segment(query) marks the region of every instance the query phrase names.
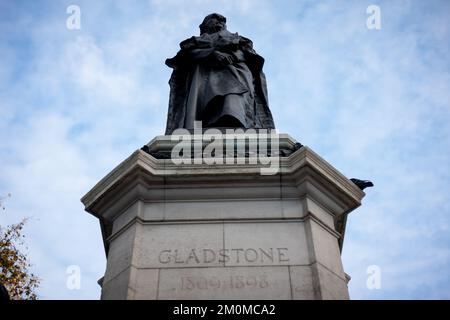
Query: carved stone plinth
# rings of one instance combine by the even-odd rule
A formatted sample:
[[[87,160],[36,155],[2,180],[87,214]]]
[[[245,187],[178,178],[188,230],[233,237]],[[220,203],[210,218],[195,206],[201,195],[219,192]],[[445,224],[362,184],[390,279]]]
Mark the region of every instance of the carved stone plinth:
[[[197,163],[176,165],[169,159],[156,159],[157,155],[167,153],[175,143],[167,136],[158,136],[142,150],[138,150],[118,166],[81,199],[87,211],[99,218],[107,257],[106,275],[100,282],[102,286],[102,299],[348,299],[347,276],[343,269],[340,253],[342,248],[347,214],[358,206],[365,193],[305,145],[297,150],[295,141],[287,135],[279,135],[279,163],[279,173],[272,175],[261,175],[262,164],[215,164]]]

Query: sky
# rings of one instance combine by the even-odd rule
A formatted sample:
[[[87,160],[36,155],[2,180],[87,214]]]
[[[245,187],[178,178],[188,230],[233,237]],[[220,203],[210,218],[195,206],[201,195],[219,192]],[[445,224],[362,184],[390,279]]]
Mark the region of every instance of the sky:
[[[228,29],[252,39],[255,50],[266,59],[264,69],[268,83],[269,103],[278,131],[290,135],[319,154],[346,176],[372,180],[376,186],[367,190],[361,207],[349,214],[342,257],[345,271],[352,277],[349,286],[351,299],[450,299],[450,125],[450,44],[450,1],[330,1],[195,0],[107,1],[54,1],[0,0],[0,196],[12,195],[3,202],[5,209],[0,215],[0,225],[17,222],[24,217],[31,217],[25,228],[27,251],[35,273],[43,279],[38,292],[40,299],[99,299],[100,291],[97,280],[103,276],[106,263],[98,220],[85,212],[79,199],[126,157],[156,136],[164,133],[168,102],[170,69],[164,65],[165,59],[175,54],[181,41],[198,33],[198,26],[206,14],[218,12],[226,16]],[[68,5],[78,5],[81,13],[81,30],[67,29]],[[71,291],[67,285],[67,267],[79,266],[81,273],[81,289]],[[380,7],[381,29],[367,29],[368,5]],[[367,286],[372,265],[379,271],[380,288]]]

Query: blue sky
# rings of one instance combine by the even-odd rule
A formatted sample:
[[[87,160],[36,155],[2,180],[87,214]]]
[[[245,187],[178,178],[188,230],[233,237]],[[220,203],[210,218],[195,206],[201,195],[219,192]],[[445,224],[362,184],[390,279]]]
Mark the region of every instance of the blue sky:
[[[15,222],[25,216],[32,216],[26,228],[28,251],[36,273],[43,279],[39,294],[42,299],[99,299],[100,289],[96,282],[104,274],[105,260],[98,220],[84,212],[79,199],[99,180],[136,149],[164,132],[168,100],[170,70],[163,61],[176,53],[180,41],[198,33],[198,25],[206,14],[217,11],[228,17],[228,28],[252,39],[256,50],[266,59],[265,70],[268,81],[270,105],[278,131],[286,133],[313,149],[348,177],[370,178],[376,186],[368,191],[362,206],[349,215],[343,254],[344,269],[353,277],[349,285],[352,299],[450,299],[450,125],[450,23],[450,1],[306,1],[214,0],[166,1],[12,1],[0,0],[0,195],[12,194],[0,216],[0,224]],[[81,290],[68,290],[66,286],[66,267],[79,264],[82,274]],[[366,7],[373,3],[381,8],[381,30],[368,30]],[[76,3],[81,9],[81,30],[68,30],[66,7]],[[375,264],[381,269],[381,289],[369,290],[366,285],[367,268]]]

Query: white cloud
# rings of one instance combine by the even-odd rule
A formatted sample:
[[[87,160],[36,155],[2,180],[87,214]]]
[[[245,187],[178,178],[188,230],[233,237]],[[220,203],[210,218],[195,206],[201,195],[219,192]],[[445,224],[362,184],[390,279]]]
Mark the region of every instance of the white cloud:
[[[133,151],[164,131],[169,89],[167,83],[171,70],[163,65],[164,59],[175,54],[180,41],[198,32],[198,25],[207,13],[220,12],[227,16],[229,29],[252,38],[257,51],[266,58],[265,70],[268,79],[270,103],[278,128],[310,146],[349,177],[372,178],[376,188],[369,189],[361,207],[349,217],[343,256],[345,268],[353,278],[350,287],[353,298],[449,297],[440,283],[445,283],[448,273],[428,271],[449,266],[449,196],[446,190],[449,181],[450,115],[450,73],[448,67],[448,4],[438,3],[425,7],[417,1],[397,3],[380,2],[383,22],[381,31],[370,31],[365,28],[366,4],[362,2],[298,1],[271,2],[255,1],[156,1],[123,3],[81,2],[82,31],[65,30],[65,9],[50,3],[41,17],[30,12],[16,12],[16,25],[7,21],[0,24],[12,36],[0,44],[0,111],[1,152],[0,193],[12,192],[4,220],[12,222],[25,215],[35,216],[28,225],[30,254],[37,273],[45,279],[40,295],[45,298],[98,298],[99,292],[96,281],[104,270],[105,261],[98,221],[83,211],[79,198],[91,187]],[[65,267],[72,264],[79,264],[86,274],[84,290],[78,292],[65,290]],[[383,290],[375,292],[365,289],[365,268],[371,264],[379,264],[385,274]],[[423,288],[421,296],[417,288]]]

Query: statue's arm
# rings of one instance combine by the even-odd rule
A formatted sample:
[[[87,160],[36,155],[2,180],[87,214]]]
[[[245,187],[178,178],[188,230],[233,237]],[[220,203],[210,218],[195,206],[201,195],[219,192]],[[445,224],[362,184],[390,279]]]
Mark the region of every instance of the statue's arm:
[[[192,37],[180,43],[180,50],[175,57],[166,60],[166,65],[172,68],[177,69],[181,69],[190,66],[192,62],[199,61],[208,57],[212,54],[214,50],[209,46],[206,43],[197,41],[196,37]]]
[[[256,52],[253,48],[253,42],[249,39],[245,37],[241,36],[239,36],[239,45],[242,51],[249,53],[256,54]]]
[[[189,59],[195,61],[205,59],[211,56],[214,52],[211,41],[208,41],[208,39],[204,39],[201,37],[196,37],[194,36],[180,43],[181,52]]]
[[[245,37],[241,36],[239,36],[239,45],[241,49],[244,53],[246,57],[248,63],[252,69],[260,71],[262,70],[264,63],[264,58],[257,54],[255,50],[253,48],[253,44],[251,40]]]
[[[180,47],[181,49],[174,58],[168,59],[166,60],[166,64],[170,67],[174,68],[181,67],[185,65],[188,65],[193,62],[196,63],[202,63],[214,65],[227,65],[235,62],[235,57],[231,54],[226,52],[224,48],[214,45],[208,38],[196,37],[195,36],[180,42]]]

